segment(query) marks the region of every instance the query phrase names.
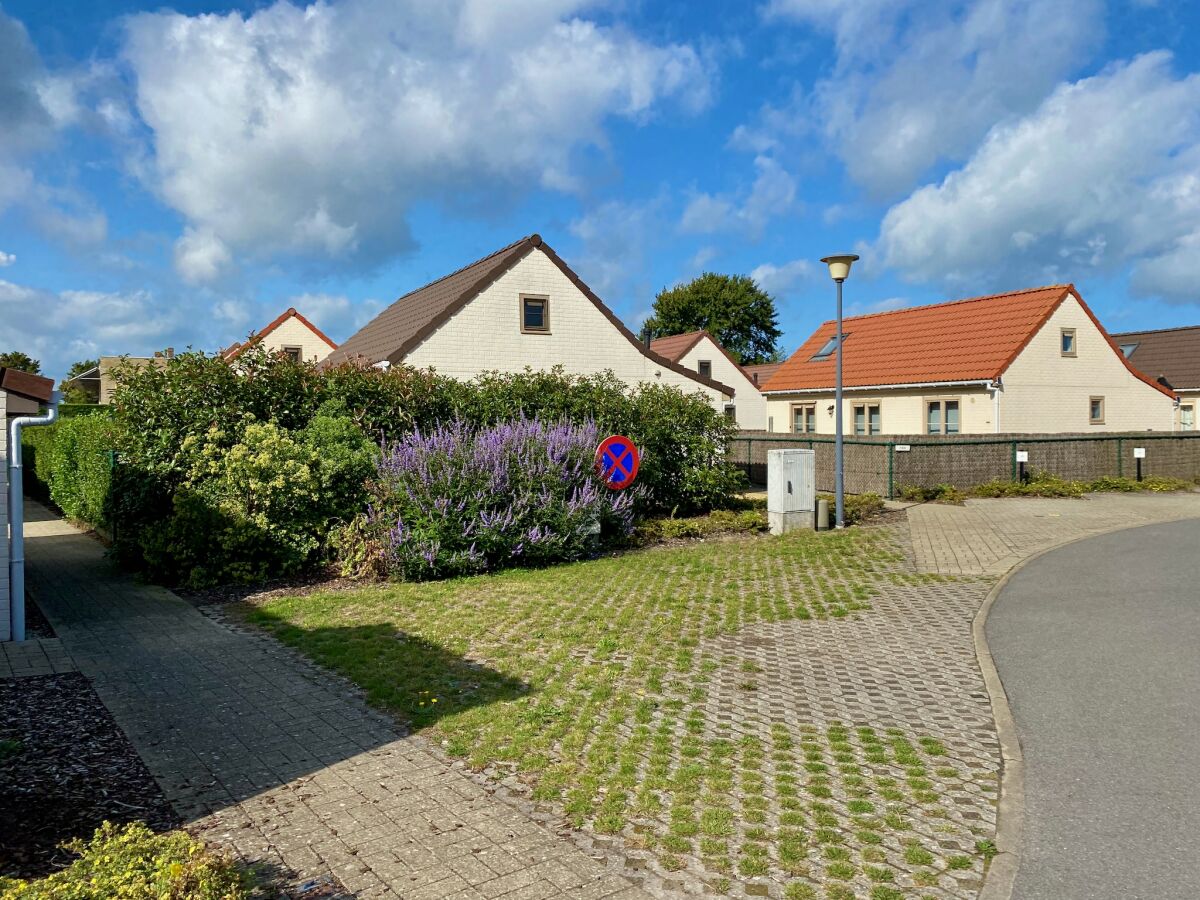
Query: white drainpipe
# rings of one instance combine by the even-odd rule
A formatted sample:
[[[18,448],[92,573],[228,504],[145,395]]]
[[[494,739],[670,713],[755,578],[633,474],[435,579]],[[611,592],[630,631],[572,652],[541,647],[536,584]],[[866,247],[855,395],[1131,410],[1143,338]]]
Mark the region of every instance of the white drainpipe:
[[[992,393],[994,430],[995,433],[1001,433],[1000,412],[1000,392],[1002,389],[1002,384],[998,378],[996,381],[989,385],[989,389]]]
[[[22,416],[12,419],[9,425],[9,508],[10,530],[10,558],[9,565],[11,608],[11,640],[16,641],[25,641],[25,600],[23,510],[23,471],[21,433],[24,426],[37,426],[53,424],[57,419],[61,392],[54,391],[46,414],[39,416]]]

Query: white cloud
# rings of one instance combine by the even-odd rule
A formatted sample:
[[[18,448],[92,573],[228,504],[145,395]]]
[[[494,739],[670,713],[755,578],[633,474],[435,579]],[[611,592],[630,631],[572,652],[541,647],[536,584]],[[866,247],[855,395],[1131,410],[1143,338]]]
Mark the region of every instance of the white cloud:
[[[667,197],[661,194],[644,203],[608,201],[590,210],[570,223],[569,230],[583,244],[578,254],[571,257],[572,265],[591,288],[610,306],[625,300],[644,307],[655,292],[649,276],[649,254],[658,247],[668,229],[666,219]]]
[[[1036,111],[1017,121],[994,128],[972,158],[938,184],[925,186],[889,210],[882,223],[879,246],[887,263],[918,279],[982,286],[1041,280],[1073,280],[1094,269],[1113,269],[1133,263],[1135,289],[1181,301],[1196,302],[1200,280],[1200,123],[1200,74],[1174,77],[1169,53],[1147,54],[1056,90]]]
[[[775,296],[791,292],[796,286],[809,280],[815,271],[814,263],[806,259],[797,259],[778,265],[767,263],[761,264],[751,271],[750,276],[762,289]]]
[[[759,155],[754,160],[756,174],[753,183],[739,196],[726,196],[701,193],[694,196],[685,209],[680,220],[680,229],[686,233],[714,233],[722,231],[741,231],[755,239],[759,237],[772,219],[790,212],[794,207],[796,199],[796,180],[771,156]]]
[[[1103,34],[1103,0],[772,0],[765,9],[769,17],[795,20],[835,34],[838,55],[833,73],[816,85],[811,98],[796,96],[786,110],[765,110],[760,122],[734,135],[743,142],[754,136],[760,143],[783,128],[770,117],[794,122],[808,120],[821,129],[853,179],[875,196],[891,196],[907,190],[941,161],[961,162],[996,123],[1031,111],[1067,76],[1099,47]]]
[[[411,0],[346,0],[300,8],[282,0],[255,13],[190,16],[169,12],[136,15],[128,20],[123,56],[136,79],[137,109],[152,135],[146,176],[165,202],[184,216],[188,229],[177,257],[181,273],[193,281],[216,278],[235,254],[307,256],[312,262],[371,263],[412,246],[405,215],[415,200],[449,198],[487,187],[573,189],[573,152],[586,145],[605,146],[604,125],[613,115],[641,122],[668,100],[691,112],[709,102],[709,77],[700,55],[688,45],[653,43],[576,16],[580,0],[519,0],[518,8],[477,0],[458,0],[432,5]]]
[[[6,267],[16,263],[16,255],[11,253],[0,251],[0,267]]]
[[[164,345],[187,317],[182,311],[158,300],[147,291],[120,293],[79,290],[52,292],[0,280],[0,307],[4,312],[6,349],[19,349],[40,360],[45,374],[58,380],[72,361],[104,354],[147,354]]]

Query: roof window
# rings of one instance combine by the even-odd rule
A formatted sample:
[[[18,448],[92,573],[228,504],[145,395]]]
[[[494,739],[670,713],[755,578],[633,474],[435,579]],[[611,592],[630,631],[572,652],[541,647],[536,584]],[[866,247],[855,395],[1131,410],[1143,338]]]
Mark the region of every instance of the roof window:
[[[836,335],[829,339],[815,355],[811,357],[811,361],[823,361],[832,356],[837,345],[837,338]],[[843,342],[850,334],[846,332],[843,332]]]
[[[1125,343],[1118,345],[1121,352],[1126,359],[1130,358],[1139,345],[1138,341],[1133,343]]]

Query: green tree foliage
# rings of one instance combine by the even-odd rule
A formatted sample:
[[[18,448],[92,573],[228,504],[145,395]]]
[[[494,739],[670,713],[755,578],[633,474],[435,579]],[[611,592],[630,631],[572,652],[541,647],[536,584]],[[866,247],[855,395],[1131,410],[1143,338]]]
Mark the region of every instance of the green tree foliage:
[[[743,275],[726,275],[706,272],[688,284],[660,291],[655,299],[652,316],[645,323],[654,338],[700,330],[708,331],[742,364],[751,364],[769,362],[779,358],[778,341],[781,336],[774,298],[758,286],[751,277]]]
[[[77,384],[67,384],[74,378],[90,369],[98,367],[99,359],[90,360],[80,360],[73,363],[68,370],[63,382],[64,386],[63,401],[69,404],[86,404],[98,402],[99,388],[98,381],[93,382],[88,386]]]
[[[40,374],[41,366],[39,361],[20,351],[11,351],[0,354],[0,368],[10,368],[34,374]]]

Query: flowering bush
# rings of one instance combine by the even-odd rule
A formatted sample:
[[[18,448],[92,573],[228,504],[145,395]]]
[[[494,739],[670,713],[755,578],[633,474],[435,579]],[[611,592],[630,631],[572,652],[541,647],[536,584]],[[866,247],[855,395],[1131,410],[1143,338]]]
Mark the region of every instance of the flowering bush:
[[[630,492],[609,492],[592,469],[598,436],[595,424],[548,424],[535,419],[522,419],[481,428],[459,421],[428,431],[415,431],[385,448],[379,462],[368,511],[342,539],[343,554],[353,568],[369,567],[392,576],[417,579],[476,573],[516,565],[537,565],[584,557],[594,550],[603,536],[627,536],[631,529],[635,496]]]

